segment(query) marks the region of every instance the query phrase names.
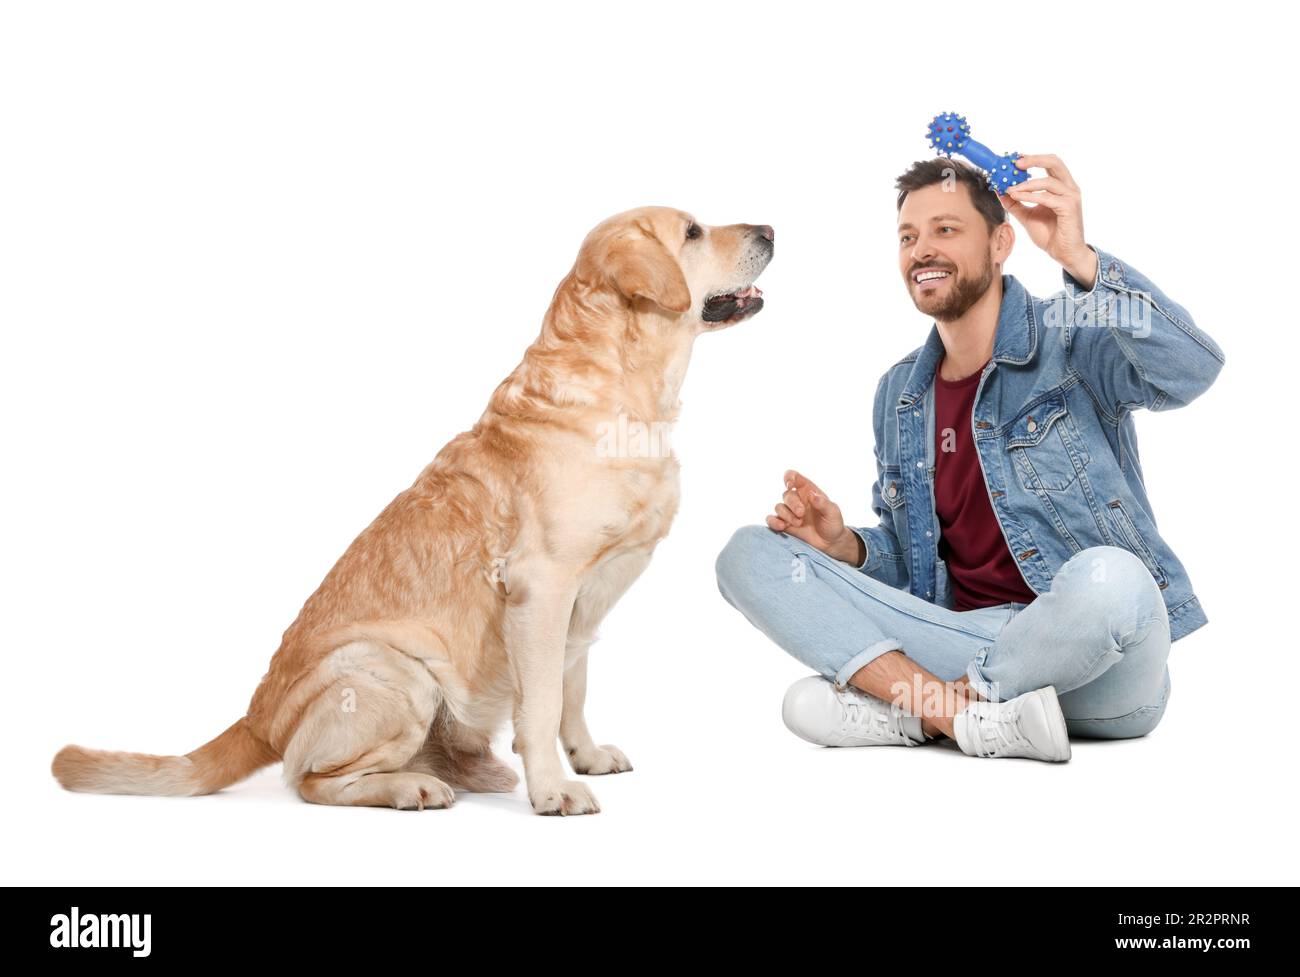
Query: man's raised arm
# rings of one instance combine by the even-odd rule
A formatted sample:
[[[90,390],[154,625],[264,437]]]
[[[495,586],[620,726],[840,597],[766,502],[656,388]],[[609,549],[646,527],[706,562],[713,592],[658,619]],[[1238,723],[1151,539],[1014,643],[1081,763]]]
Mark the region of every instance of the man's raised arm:
[[[1098,256],[1094,282],[1079,281],[1067,270],[1063,270],[1068,309],[1063,310],[1063,325],[1069,329],[1070,364],[1081,375],[1104,410],[1116,419],[1123,411],[1145,407],[1154,411],[1184,407],[1211,386],[1226,360],[1223,352],[1214,340],[1196,326],[1187,310],[1167,297],[1150,279],[1109,253],[1087,245]]]

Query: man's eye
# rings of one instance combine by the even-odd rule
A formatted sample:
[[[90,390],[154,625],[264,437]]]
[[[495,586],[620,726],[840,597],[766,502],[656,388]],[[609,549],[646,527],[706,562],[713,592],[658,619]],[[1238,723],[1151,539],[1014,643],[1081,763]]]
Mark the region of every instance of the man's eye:
[[[950,226],[943,226],[942,225],[941,230],[953,230],[956,229]]]
[[[702,229],[698,224],[692,223],[689,227],[686,235],[687,239],[695,239],[701,237],[703,232]]]
[[[900,238],[900,243],[904,243],[911,236],[909,235],[903,235],[901,239]]]

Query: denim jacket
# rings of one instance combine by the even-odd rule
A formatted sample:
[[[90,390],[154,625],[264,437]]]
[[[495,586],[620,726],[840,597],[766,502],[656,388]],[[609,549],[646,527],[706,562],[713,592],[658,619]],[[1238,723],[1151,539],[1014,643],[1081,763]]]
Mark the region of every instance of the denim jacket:
[[[1065,289],[1044,300],[1034,297],[1011,275],[1002,275],[1003,294],[992,357],[981,373],[971,420],[973,438],[992,508],[1029,590],[1044,594],[1062,563],[1079,550],[1100,544],[1123,547],[1141,558],[1162,590],[1174,641],[1207,622],[1184,567],[1159,532],[1143,483],[1133,413],[1136,409],[1167,410],[1186,405],[1210,387],[1225,362],[1224,352],[1189,316],[1135,268],[1090,245],[1099,257],[1096,283],[1088,292],[1067,272],[1063,272]],[[855,529],[867,547],[861,572],[941,606],[953,608],[946,563],[938,556],[940,529],[934,503],[935,442],[932,377],[945,348],[934,324],[924,345],[893,365],[879,381],[873,409],[877,477],[871,498],[880,525]]]

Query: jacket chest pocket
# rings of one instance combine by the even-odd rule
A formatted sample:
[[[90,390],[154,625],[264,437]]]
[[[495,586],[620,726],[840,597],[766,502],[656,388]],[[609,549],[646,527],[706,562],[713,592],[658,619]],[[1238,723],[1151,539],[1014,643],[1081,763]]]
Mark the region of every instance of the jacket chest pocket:
[[[1027,410],[1008,425],[1005,436],[1006,451],[1022,485],[1028,491],[1063,492],[1071,488],[1090,461],[1089,452],[1069,412],[1064,395],[1058,395]]]

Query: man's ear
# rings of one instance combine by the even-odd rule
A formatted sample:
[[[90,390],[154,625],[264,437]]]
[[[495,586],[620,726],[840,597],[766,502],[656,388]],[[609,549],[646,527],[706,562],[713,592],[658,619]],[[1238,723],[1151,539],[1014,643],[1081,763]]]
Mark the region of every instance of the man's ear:
[[[1015,233],[1010,221],[1006,221],[999,225],[995,232],[995,251],[1004,250],[1003,262],[1009,257],[1015,242]]]
[[[606,273],[621,293],[629,299],[644,298],[671,312],[682,313],[690,308],[691,298],[686,281],[678,263],[658,239],[651,235],[635,238],[624,238],[611,244],[607,254]]]

